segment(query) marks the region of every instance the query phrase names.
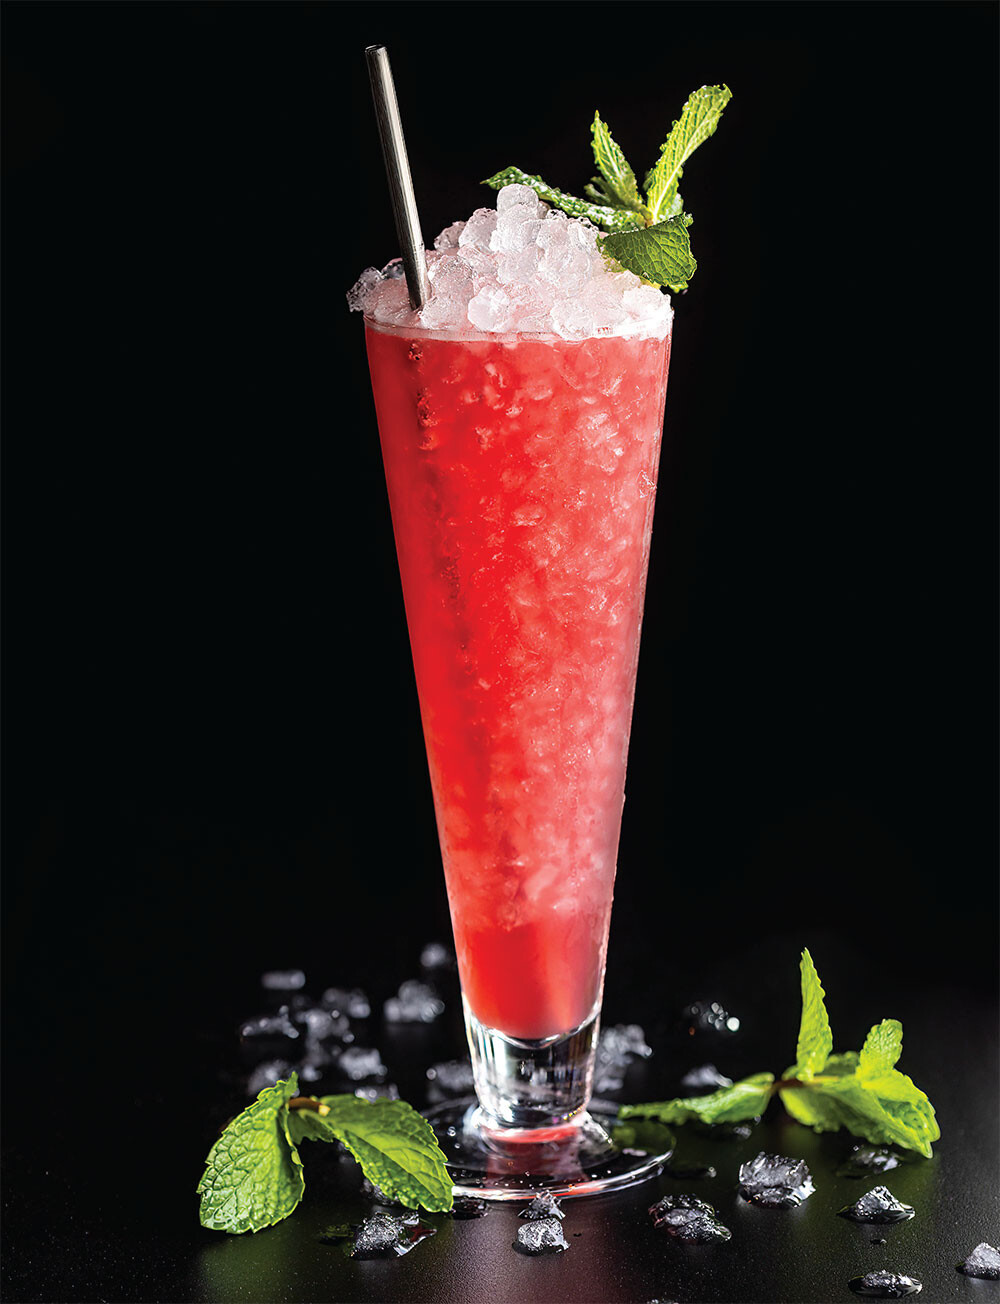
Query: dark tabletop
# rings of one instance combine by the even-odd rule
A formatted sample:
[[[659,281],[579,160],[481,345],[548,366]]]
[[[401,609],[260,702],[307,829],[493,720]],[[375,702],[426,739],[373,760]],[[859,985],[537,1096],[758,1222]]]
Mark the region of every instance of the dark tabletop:
[[[234,1025],[262,1004],[249,975],[241,1008],[211,1028],[207,1008],[193,1008],[153,1039],[117,1027],[111,1048],[101,1029],[113,1012],[93,1007],[93,1035],[103,1048],[86,1083],[73,1081],[79,1046],[53,1047],[65,1071],[16,1096],[23,1112],[7,1126],[4,1275],[6,1300],[236,1300],[635,1301],[848,1301],[848,1279],[881,1266],[919,1277],[929,1300],[983,1301],[999,1287],[961,1276],[954,1267],[979,1241],[999,1238],[996,1007],[957,972],[927,970],[904,942],[873,946],[861,933],[852,940],[819,933],[808,938],[826,987],[837,1047],[858,1046],[871,1023],[886,1015],[902,1018],[905,1034],[902,1067],[931,1095],[943,1130],[934,1157],[864,1181],[834,1175],[854,1142],[847,1134],[818,1136],[789,1120],[776,1103],[748,1139],[720,1140],[679,1128],[677,1160],[714,1165],[718,1177],[693,1181],[662,1176],[623,1193],[565,1202],[568,1253],[530,1260],[513,1251],[516,1208],[495,1206],[480,1220],[429,1219],[439,1230],[402,1259],[361,1263],[319,1237],[330,1223],[358,1222],[372,1207],[360,1194],[361,1171],[326,1147],[305,1146],[305,1202],[285,1223],[253,1236],[231,1237],[198,1228],[194,1187],[216,1128],[245,1101]],[[730,1076],[786,1067],[797,1031],[797,939],[773,936],[722,954],[654,932],[626,944],[620,929],[610,959],[607,1012],[610,1021],[642,1019],[655,1054],[631,1070],[620,1100],[653,1099],[676,1093],[682,1072],[709,1059]],[[460,1051],[454,981],[445,981],[446,1014],[432,1027],[386,1028],[378,1014],[359,1028],[359,1040],[377,1044],[405,1099],[426,1099],[426,1066]],[[737,1167],[762,1150],[806,1159],[817,1192],[795,1211],[775,1211],[749,1205],[736,1192]],[[693,1249],[676,1245],[653,1228],[645,1209],[664,1193],[692,1192],[713,1204],[734,1235],[729,1243]],[[855,1225],[835,1214],[880,1180],[917,1212],[912,1221],[885,1228]],[[736,1034],[688,1033],[679,1016],[688,1000],[715,998],[742,1021]],[[417,946],[401,942],[399,976],[416,971]],[[357,978],[335,963],[318,981]],[[57,1014],[41,1007],[37,1013],[57,1037]]]

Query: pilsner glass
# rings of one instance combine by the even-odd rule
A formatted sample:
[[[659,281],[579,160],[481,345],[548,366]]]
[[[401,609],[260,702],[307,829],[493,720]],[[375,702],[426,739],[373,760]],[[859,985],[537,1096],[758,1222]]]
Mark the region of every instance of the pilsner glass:
[[[478,1109],[435,1119],[460,1190],[512,1199],[524,1185],[579,1193],[635,1180],[652,1166],[620,1153],[587,1108],[590,1097],[618,846],[670,347],[671,315],[667,300],[661,314],[628,330],[585,339],[386,326],[366,317],[367,347],[478,1099]]]

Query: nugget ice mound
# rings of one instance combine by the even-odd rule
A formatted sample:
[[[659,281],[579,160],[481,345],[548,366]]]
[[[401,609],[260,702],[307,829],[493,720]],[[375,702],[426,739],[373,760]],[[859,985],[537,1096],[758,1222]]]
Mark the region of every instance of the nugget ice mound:
[[[480,208],[465,222],[456,222],[440,233],[426,259],[431,295],[421,311],[412,311],[399,259],[381,271],[366,269],[348,295],[349,306],[385,326],[444,331],[548,334],[576,340],[604,334],[666,335],[672,316],[669,298],[629,271],[614,268],[597,247],[598,229],[586,220],[571,218],[541,202],[530,187],[514,184],[498,191],[496,209]]]

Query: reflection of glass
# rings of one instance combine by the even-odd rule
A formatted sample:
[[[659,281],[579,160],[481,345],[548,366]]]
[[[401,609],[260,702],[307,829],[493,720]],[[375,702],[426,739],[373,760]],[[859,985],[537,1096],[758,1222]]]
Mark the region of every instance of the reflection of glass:
[[[572,341],[555,337],[444,333],[366,323],[367,345],[479,1102],[476,1139],[489,1138],[492,1158],[524,1143],[562,1146],[562,1153],[606,1149],[606,1138],[587,1116],[615,871],[670,342],[670,317],[664,314],[652,332]],[[585,1155],[570,1162],[581,1181],[589,1172]]]

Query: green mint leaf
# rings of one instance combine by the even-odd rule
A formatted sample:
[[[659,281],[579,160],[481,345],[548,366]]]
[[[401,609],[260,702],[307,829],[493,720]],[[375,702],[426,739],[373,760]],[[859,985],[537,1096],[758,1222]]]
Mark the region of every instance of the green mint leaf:
[[[834,1103],[842,1115],[844,1127],[874,1144],[894,1142],[904,1148],[916,1151],[926,1157],[932,1157],[931,1143],[941,1136],[934,1109],[926,1095],[908,1077],[897,1070],[892,1069],[879,1076],[862,1079],[856,1075],[818,1084],[816,1089]]]
[[[833,1039],[824,999],[825,993],[808,949],[804,949],[800,960],[802,1009],[796,1052],[796,1063],[793,1076],[807,1080],[822,1071],[832,1051]]]
[[[899,1020],[888,1019],[875,1026],[870,1030],[860,1053],[858,1072],[858,1077],[871,1077],[886,1073],[892,1069],[901,1055],[903,1030]]]
[[[526,173],[512,165],[482,182],[496,190],[512,184],[528,185],[542,200],[574,217],[584,218],[611,231],[642,225],[643,220],[640,214],[627,210],[617,209],[605,203],[592,203],[551,187],[540,178]]]
[[[320,1103],[328,1108],[327,1114],[310,1109],[295,1110],[292,1116],[292,1135],[295,1140],[341,1141],[359,1163],[366,1177],[391,1197],[410,1207],[421,1206],[430,1212],[445,1212],[451,1209],[453,1201],[452,1184],[445,1165],[445,1157],[427,1120],[404,1101],[383,1099],[369,1102],[349,1094],[321,1097]]]
[[[783,1088],[778,1092],[782,1103],[793,1118],[818,1132],[835,1131],[846,1126],[843,1109],[837,1101],[832,1100],[818,1089],[812,1089],[820,1084],[808,1080],[804,1088]],[[823,1069],[823,1078],[852,1076],[857,1068],[859,1057],[857,1051],[829,1055]],[[786,1080],[797,1077],[797,1066],[791,1066],[782,1077]]]
[[[686,220],[681,214],[647,228],[618,231],[598,238],[598,243],[605,254],[611,256],[623,267],[650,282],[678,292],[686,288],[689,279],[695,272],[697,264],[691,252]]]
[[[261,1091],[255,1101],[229,1124],[211,1148],[197,1192],[201,1196],[200,1223],[206,1227],[232,1233],[255,1232],[279,1222],[292,1213],[302,1198],[304,1186],[301,1160],[289,1134],[287,1101],[297,1094],[297,1076],[293,1072],[288,1079]]]
[[[780,1099],[787,1112],[797,1121],[819,1133],[839,1130],[846,1125],[843,1112],[838,1102],[824,1095],[821,1091],[811,1088],[780,1089],[779,1094]]]
[[[737,1082],[730,1087],[720,1089],[708,1095],[635,1105],[624,1105],[619,1110],[619,1119],[650,1118],[666,1124],[680,1124],[697,1118],[706,1123],[738,1122],[763,1114],[771,1095],[772,1074],[760,1073]]]
[[[670,214],[684,164],[696,148],[709,138],[715,131],[723,110],[731,97],[729,89],[723,86],[704,86],[690,95],[685,103],[680,118],[672,124],[671,132],[661,148],[660,157],[645,179],[646,201],[652,222],[658,222]]]
[[[614,206],[630,209],[646,218],[647,214],[638,192],[636,178],[621,149],[611,135],[606,125],[596,111],[591,129],[594,158],[604,182],[603,189],[606,193],[606,200]]]

